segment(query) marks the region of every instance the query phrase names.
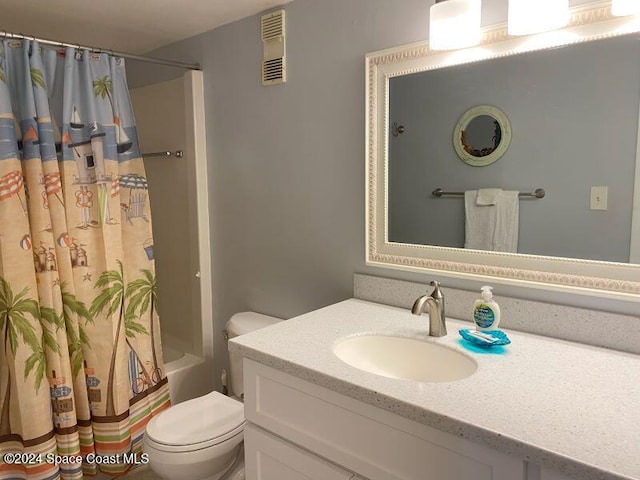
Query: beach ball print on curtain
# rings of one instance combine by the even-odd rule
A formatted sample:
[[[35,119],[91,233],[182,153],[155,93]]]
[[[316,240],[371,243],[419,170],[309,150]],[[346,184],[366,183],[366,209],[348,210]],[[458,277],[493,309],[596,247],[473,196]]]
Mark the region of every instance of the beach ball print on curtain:
[[[121,475],[132,467],[125,462],[98,465],[87,460],[56,466],[46,461],[46,454],[85,456],[92,453],[108,456],[140,451],[144,427],[151,417],[169,406],[169,396],[161,349],[148,187],[139,148],[122,59],[86,51],[41,49],[35,42],[4,40],[0,54],[0,452],[25,452],[43,460],[26,465],[12,464],[0,460],[0,479],[79,479],[98,474]]]

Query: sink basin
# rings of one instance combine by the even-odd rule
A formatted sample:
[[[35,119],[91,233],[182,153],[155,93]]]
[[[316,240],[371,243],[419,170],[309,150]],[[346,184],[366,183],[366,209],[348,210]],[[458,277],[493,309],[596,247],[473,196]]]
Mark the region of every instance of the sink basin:
[[[364,371],[385,377],[423,382],[449,382],[463,379],[472,375],[477,370],[477,365],[474,360],[454,350],[435,343],[412,338],[378,335],[367,335],[347,338],[335,344],[333,350],[336,356],[349,365]]]

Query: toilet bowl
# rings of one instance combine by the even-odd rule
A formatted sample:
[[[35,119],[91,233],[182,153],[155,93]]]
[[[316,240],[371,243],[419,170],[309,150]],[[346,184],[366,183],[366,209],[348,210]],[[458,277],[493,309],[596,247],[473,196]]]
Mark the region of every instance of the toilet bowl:
[[[151,469],[162,478],[168,480],[244,480],[243,432],[245,423],[243,403],[239,399],[243,397],[242,386],[242,358],[236,355],[230,355],[230,364],[232,387],[235,398],[214,392],[173,406],[151,419],[147,425],[143,443],[143,451],[148,454]],[[251,312],[245,312],[234,315],[227,323],[227,334],[229,339],[282,321],[279,319]]]

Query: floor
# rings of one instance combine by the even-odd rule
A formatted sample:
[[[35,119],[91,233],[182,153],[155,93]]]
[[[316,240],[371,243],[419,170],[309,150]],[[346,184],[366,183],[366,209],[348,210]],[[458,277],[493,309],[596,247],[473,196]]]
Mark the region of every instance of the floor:
[[[147,466],[143,466],[136,469],[131,473],[122,478],[128,480],[161,480],[159,476],[158,476]]]
[[[120,477],[124,480],[163,480],[158,476],[151,470],[149,466],[140,466],[126,476]],[[93,478],[96,480],[113,480],[113,477],[111,477],[99,474],[99,475]],[[89,476],[84,478],[90,478]]]

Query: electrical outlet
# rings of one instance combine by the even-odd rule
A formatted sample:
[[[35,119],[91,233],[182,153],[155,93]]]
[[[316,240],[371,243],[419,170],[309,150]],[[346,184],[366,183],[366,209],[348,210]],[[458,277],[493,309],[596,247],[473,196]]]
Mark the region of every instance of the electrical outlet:
[[[595,186],[591,188],[591,192],[590,209],[594,210],[607,211],[608,187],[604,186]]]

